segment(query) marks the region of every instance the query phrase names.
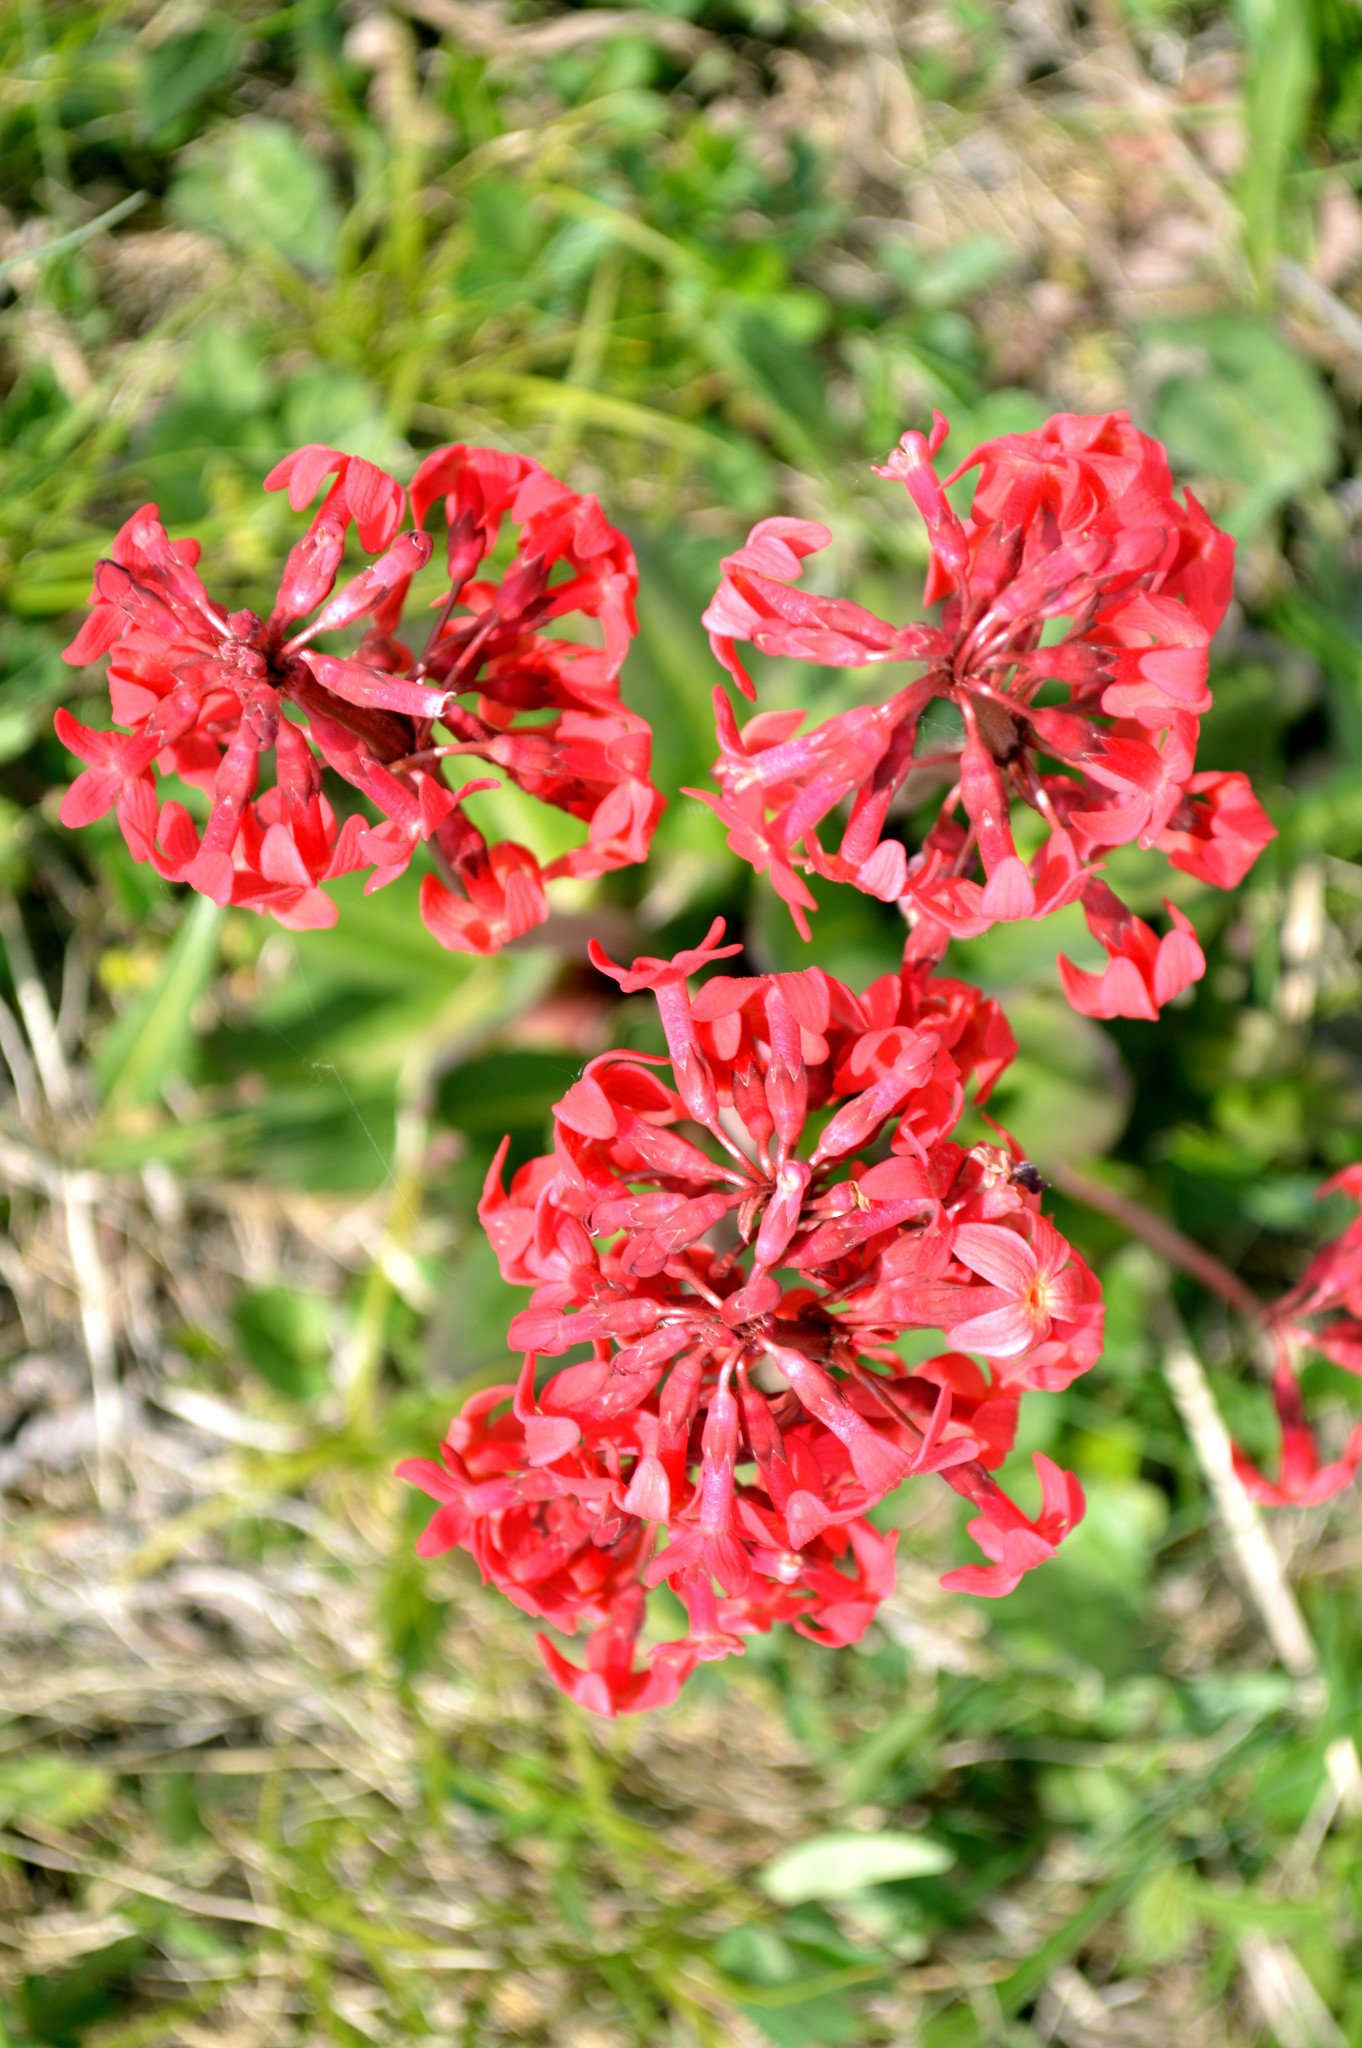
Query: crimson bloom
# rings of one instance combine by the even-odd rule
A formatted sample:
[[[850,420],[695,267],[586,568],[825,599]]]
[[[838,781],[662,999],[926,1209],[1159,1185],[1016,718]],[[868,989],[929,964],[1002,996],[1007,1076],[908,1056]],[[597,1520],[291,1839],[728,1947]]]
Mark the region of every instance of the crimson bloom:
[[[1359,1214],[1338,1238],[1325,1245],[1310,1263],[1300,1282],[1277,1302],[1269,1314],[1269,1327],[1303,1347],[1315,1350],[1346,1370],[1362,1376],[1362,1218]],[[1319,1189],[1320,1198],[1338,1192],[1362,1206],[1362,1164],[1342,1169]]]
[[[1269,1309],[1264,1320],[1278,1356],[1272,1387],[1281,1440],[1278,1479],[1270,1481],[1236,1445],[1234,1466],[1252,1496],[1267,1505],[1317,1505],[1337,1495],[1352,1482],[1362,1462],[1362,1422],[1352,1427],[1338,1459],[1321,1465],[1315,1435],[1306,1418],[1296,1376],[1299,1352],[1312,1349],[1353,1374],[1362,1375],[1362,1214],[1316,1254],[1299,1283]],[[1320,1189],[1321,1196],[1340,1191],[1362,1205],[1362,1164],[1343,1169]]]
[[[299,511],[328,487],[307,531],[290,552],[269,617],[215,604],[197,575],[198,542],[170,540],[151,505],[132,515],[95,571],[92,611],[65,657],[84,666],[106,655],[115,731],[91,730],[60,709],[56,731],[86,765],[62,802],[63,822],[82,826],[113,808],[133,857],[221,902],[268,914],[292,928],[331,925],[337,912],[323,885],[340,874],[368,869],[367,891],[401,876],[419,843],[430,842],[438,871],[422,880],[421,915],[442,945],[489,954],[548,916],[545,885],[558,876],[592,877],[643,858],[663,801],[649,780],[650,728],[621,703],[617,677],[635,627],[633,552],[591,498],[577,495],[528,458],[454,445],[425,458],[411,486],[412,528],[401,530],[407,494],[384,470],[336,450],[310,445],[285,458],[265,481]],[[510,840],[489,845],[464,803],[502,780],[585,824],[585,843],[542,866],[531,849]],[[435,546],[424,525],[437,504],[445,516],[448,584],[419,657],[401,640],[403,605]],[[476,575],[507,521],[516,529],[515,557],[499,581]],[[369,803],[339,822],[323,786],[326,768]],[[207,800],[202,826],[178,799],[161,800],[158,782],[172,777]],[[573,616],[594,622],[599,646],[558,638],[549,628]],[[351,530],[372,563],[335,588]],[[351,653],[323,652],[315,643],[356,625],[363,629]],[[476,771],[461,787],[450,770]]]
[[[998,1005],[912,960],[858,994],[815,967],[788,974],[713,974],[692,992],[690,976],[733,955],[718,920],[698,949],[620,968],[595,949],[596,964],[627,992],[651,991],[662,1019],[667,1059],[612,1051],[591,1061],[554,1110],[554,1148],[503,1181],[505,1145],[490,1170],[479,1212],[506,1279],[533,1290],[509,1335],[526,1360],[518,1383],[477,1395],[452,1425],[439,1465],[419,1460],[401,1470],[441,1502],[422,1550],[469,1549],[488,1580],[555,1627],[590,1631],[585,1668],[543,1643],[554,1680],[597,1712],[632,1711],[671,1698],[695,1662],[740,1652],[745,1637],[781,1622],[829,1644],[857,1641],[891,1588],[894,1540],[866,1515],[908,1476],[933,1472],[972,1503],[987,1563],[956,1576],[970,1591],[999,1594],[1048,1556],[1083,1511],[1078,1483],[1041,1461],[1042,1512],[1028,1518],[990,1476],[1012,1446],[1023,1391],[1064,1385],[1099,1355],[1103,1315],[1096,1279],[1041,1214],[1033,1177],[1004,1143],[963,1146],[953,1136],[970,1085],[981,1101],[1016,1050]],[[688,1632],[634,1663],[645,1589],[667,1582],[687,1607]],[[942,1328],[954,1348],[909,1367],[898,1346],[904,1331]],[[540,1386],[537,1362],[571,1357]]]
[[[769,875],[805,937],[815,900],[803,877],[823,874],[905,908],[916,957],[939,957],[950,937],[975,937],[996,922],[1036,918],[1079,900],[1114,969],[1101,976],[1065,969],[1068,999],[1090,1015],[1148,1017],[1205,969],[1194,935],[1180,914],[1162,942],[1095,877],[1107,852],[1128,843],[1163,850],[1179,869],[1222,888],[1235,885],[1275,833],[1242,774],[1194,773],[1200,716],[1209,708],[1208,647],[1230,598],[1233,548],[1190,493],[1177,501],[1164,449],[1121,414],[1053,417],[1042,429],[986,442],[945,483],[978,470],[969,519],[955,515],[933,465],[948,430],[939,412],[929,436],[910,431],[878,474],[903,481],[926,525],[931,549],[925,599],[941,602],[940,623],[893,626],[858,605],[798,589],[804,559],[829,544],[830,532],[811,520],[766,519],[731,558],[705,618],[715,652],[745,696],[756,696],[738,647],[839,667],[914,662],[922,672],[881,701],[844,711],[805,733],[802,713],[759,713],[740,731],[725,693],[717,691],[719,793],[691,791],[718,812],[735,852]],[[937,818],[916,854],[885,830],[892,803],[919,801],[935,783],[947,785]],[[1027,856],[1013,838],[1013,805],[1034,809],[1044,829]],[[920,721],[934,700],[946,705],[956,731],[919,746]],[[835,852],[818,835],[846,800],[851,805]]]
[[[1201,977],[1205,969],[1205,959],[1189,919],[1174,904],[1164,901],[1173,928],[1160,939],[1148,924],[1131,914],[1104,882],[1094,876],[1085,889],[1084,902],[1089,928],[1109,952],[1108,965],[1100,975],[1075,968],[1062,953],[1058,961],[1061,983],[1072,1007],[1088,1016],[1107,1019],[1119,1016],[1155,1020],[1162,1005]]]

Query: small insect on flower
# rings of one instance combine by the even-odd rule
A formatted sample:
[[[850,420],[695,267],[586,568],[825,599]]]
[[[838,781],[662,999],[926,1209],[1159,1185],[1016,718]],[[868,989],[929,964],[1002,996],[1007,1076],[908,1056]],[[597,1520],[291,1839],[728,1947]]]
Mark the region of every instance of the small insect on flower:
[[[718,920],[697,949],[618,967],[594,947],[595,963],[628,993],[651,993],[661,1014],[667,1059],[613,1052],[594,1059],[554,1109],[554,1152],[527,1162],[503,1185],[504,1145],[488,1176],[479,1212],[507,1281],[533,1290],[509,1337],[526,1358],[518,1384],[478,1394],[452,1425],[439,1465],[420,1460],[401,1469],[441,1503],[422,1548],[468,1548],[488,1580],[556,1628],[591,1630],[584,1669],[546,1640],[543,1654],[558,1684],[598,1712],[631,1711],[672,1698],[695,1662],[739,1653],[747,1636],[782,1622],[823,1643],[857,1641],[892,1587],[894,1540],[866,1518],[908,1476],[935,1473],[977,1509],[973,1528],[989,1561],[952,1577],[969,1591],[998,1595],[1047,1558],[1084,1511],[1078,1482],[1041,1459],[1042,1513],[1028,1518],[990,1476],[1012,1446],[1023,1392],[1064,1386],[1096,1361],[1102,1342],[1101,1294],[1090,1270],[1038,1211],[1038,1174],[999,1144],[962,1145],[954,1135],[970,1085],[981,1102],[1016,1050],[997,1003],[912,961],[858,993],[815,967],[789,974],[713,975],[692,992],[691,976],[734,955]],[[644,1623],[643,1589],[667,1582],[687,1607],[689,1631],[636,1667],[632,1647]],[[942,1329],[951,1348],[910,1367],[898,1347],[905,1331]],[[574,1357],[540,1384],[540,1359]]]
[[[579,496],[528,458],[455,445],[425,458],[411,486],[412,527],[401,530],[407,493],[382,469],[338,450],[311,445],[284,459],[265,480],[299,512],[327,487],[308,529],[289,554],[268,616],[215,603],[198,577],[199,543],[170,540],[151,505],[131,517],[96,570],[92,612],[64,657],[80,667],[106,656],[115,731],[90,729],[60,709],[57,734],[86,765],[62,802],[63,823],[83,826],[113,808],[133,857],[223,903],[269,914],[291,928],[331,925],[337,911],[323,884],[346,873],[368,869],[367,892],[398,879],[421,843],[429,843],[436,869],[422,878],[421,916],[442,945],[491,954],[547,917],[546,885],[558,877],[590,878],[643,858],[664,801],[650,782],[650,727],[619,699],[619,670],[635,629],[633,552],[592,498]],[[585,843],[544,864],[522,843],[487,841],[465,804],[503,780],[585,825]],[[437,505],[444,513],[446,582],[419,655],[400,636],[413,580],[435,551],[425,523]],[[517,530],[515,558],[499,580],[476,576],[507,521]],[[594,622],[599,646],[558,637],[550,628],[572,616]],[[350,535],[374,561],[336,589]],[[325,769],[353,793],[342,823],[325,788]],[[184,802],[160,797],[167,779],[197,794],[201,825]],[[359,639],[347,654],[317,644],[358,626]]]
[[[740,729],[725,691],[716,691],[719,792],[691,791],[724,821],[733,850],[769,876],[805,937],[816,902],[804,876],[826,876],[901,905],[911,920],[914,957],[939,958],[950,937],[975,937],[999,921],[1038,918],[1078,901],[1111,963],[1101,976],[1061,964],[1069,1002],[1093,1017],[1148,1017],[1204,973],[1205,961],[1187,918],[1170,907],[1173,930],[1161,940],[1098,879],[1105,854],[1129,843],[1162,850],[1176,868],[1221,888],[1234,887],[1275,832],[1242,773],[1195,773],[1199,720],[1210,705],[1208,646],[1230,600],[1233,548],[1190,493],[1176,499],[1164,449],[1121,414],[1054,417],[1041,429],[988,441],[942,483],[933,467],[948,430],[939,412],[929,436],[909,431],[877,475],[902,481],[926,525],[931,551],[925,601],[941,603],[940,623],[893,626],[853,602],[797,589],[805,559],[829,545],[830,531],[810,520],[765,519],[730,558],[705,618],[716,655],[744,695],[756,697],[739,646],[841,668],[913,663],[921,672],[877,701],[841,712],[806,733],[802,712],[760,712]],[[892,806],[921,803],[934,786],[944,789],[937,816],[915,854],[887,828]],[[920,721],[933,701],[946,705],[959,733],[919,746]],[[1024,857],[1013,836],[1013,806],[1028,806],[1040,818],[1040,842]],[[976,470],[969,518],[955,513],[945,491]],[[824,846],[819,830],[849,801],[837,850]]]

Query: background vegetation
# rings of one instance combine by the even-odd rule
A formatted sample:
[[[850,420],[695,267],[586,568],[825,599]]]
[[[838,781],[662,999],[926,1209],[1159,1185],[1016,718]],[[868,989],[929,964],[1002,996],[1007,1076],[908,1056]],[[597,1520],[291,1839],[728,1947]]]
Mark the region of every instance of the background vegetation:
[[[1362,2045],[1362,1798],[1347,1745],[1362,1708],[1362,1540],[1355,1497],[1271,1523],[1309,1634],[1261,1550],[1254,1585],[1214,1511],[1187,1330],[1233,1431],[1265,1450],[1270,1406],[1241,1332],[1214,1301],[1096,1210],[1053,1197],[1063,1227],[1102,1267],[1111,1311],[1105,1361],[1066,1396],[1034,1397],[1027,1435],[1084,1475],[1091,1512],[1060,1558],[1003,1604],[939,1593],[958,1536],[948,1497],[909,1492],[900,1591],[859,1651],[760,1641],[646,1724],[591,1724],[547,1688],[523,1619],[478,1587],[466,1559],[414,1563],[421,1509],[388,1478],[476,1384],[504,1375],[507,1299],[470,1217],[485,1160],[504,1128],[527,1153],[580,1060],[637,1021],[583,965],[587,929],[665,952],[724,910],[762,966],[795,964],[799,942],[686,799],[671,803],[651,870],[584,893],[534,943],[482,964],[439,952],[404,889],[345,904],[341,933],[293,936],[162,887],[108,831],[62,832],[52,707],[84,687],[57,659],[112,527],[144,499],[202,542],[214,593],[255,601],[285,547],[289,515],[257,483],[291,445],[323,438],[409,471],[420,450],[453,437],[523,448],[595,490],[639,543],[643,631],[626,675],[672,794],[709,765],[711,663],[696,619],[724,547],[768,511],[827,517],[838,535],[829,581],[900,617],[919,586],[921,534],[868,465],[937,403],[961,452],[999,427],[1128,403],[1240,542],[1240,599],[1221,637],[1204,764],[1250,769],[1282,835],[1231,899],[1174,878],[1211,955],[1206,981],[1158,1027],[1089,1025],[1058,999],[1054,924],[995,931],[964,968],[1006,996],[1024,1051],[999,1110],[1056,1180],[1077,1168],[1199,1238],[1270,1296],[1347,1213],[1313,1201],[1321,1177],[1362,1152],[1362,448],[1362,18],[1348,1],[654,0],[625,9],[450,0],[336,7],[325,0],[20,0],[0,17],[0,318],[6,339],[0,471],[0,937],[4,952],[0,1382],[0,2041],[14,2048],[517,2041],[566,2048],[894,2043]],[[818,958],[853,979],[893,962],[889,913],[827,886]],[[1336,1445],[1350,1385],[1320,1364],[1308,1388]],[[785,674],[789,699],[830,702],[837,678]],[[1137,859],[1117,886],[1151,908],[1159,876]]]

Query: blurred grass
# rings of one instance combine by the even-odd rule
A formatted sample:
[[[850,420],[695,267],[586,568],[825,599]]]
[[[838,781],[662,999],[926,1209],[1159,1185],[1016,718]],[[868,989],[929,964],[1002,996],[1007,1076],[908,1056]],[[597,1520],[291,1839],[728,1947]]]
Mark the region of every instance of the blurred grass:
[[[628,677],[672,795],[709,765],[711,665],[697,621],[719,553],[754,517],[783,508],[836,526],[828,583],[898,616],[914,601],[921,535],[866,465],[935,403],[951,415],[954,446],[1067,409],[1130,404],[1240,543],[1239,603],[1221,640],[1203,764],[1250,769],[1282,837],[1231,899],[1173,881],[1210,943],[1207,980],[1158,1030],[1077,1020],[1056,999],[1053,926],[996,932],[959,964],[1007,995],[1024,1050],[997,1110],[1040,1159],[1085,1160],[1275,1292],[1340,1215],[1312,1202],[1318,1179],[1362,1150],[1362,673],[1357,398],[1362,386],[1362,25],[1348,0],[1036,7],[711,0],[619,10],[421,0],[390,9],[21,2],[0,20],[0,293],[8,362],[0,392],[0,925],[12,1090],[0,1113],[6,1217],[0,1467],[8,1514],[0,1608],[0,2041],[8,2048],[290,2042],[953,2044],[1362,2043],[1361,1820],[1336,1761],[1362,1710],[1356,1503],[1275,1522],[1329,1681],[1322,1716],[1279,1670],[1208,1517],[1205,1481],[1158,1366],[1170,1307],[1194,1333],[1234,1431],[1265,1446],[1268,1398],[1222,1313],[1097,1217],[1053,1198],[1063,1226],[1104,1268],[1111,1342],[1098,1371],[1028,1417],[1028,1437],[1084,1474],[1091,1512],[1056,1564],[987,1612],[935,1589],[958,1534],[945,1498],[906,1499],[902,1588],[860,1651],[760,1641],[647,1726],[589,1726],[540,1680],[524,1619],[479,1591],[464,1560],[417,1565],[418,1510],[387,1479],[472,1386],[502,1375],[508,1298],[471,1216],[484,1165],[504,1129],[526,1155],[583,1056],[638,1023],[583,967],[583,932],[611,920],[665,950],[722,908],[762,963],[797,965],[800,944],[685,801],[671,804],[648,875],[612,878],[530,948],[479,964],[438,953],[400,892],[344,903],[342,935],[289,935],[172,895],[104,832],[62,834],[51,795],[70,772],[49,718],[73,681],[57,657],[110,528],[145,497],[202,539],[215,592],[260,592],[289,524],[258,479],[290,445],[323,437],[397,466],[445,437],[524,447],[596,490],[638,538],[645,601]],[[860,897],[825,887],[818,958],[854,979],[893,962],[894,919]],[[1310,1392],[1337,1436],[1348,1389],[1321,1365]],[[785,699],[832,702],[836,678],[785,673]],[[846,1830],[887,1877],[847,1889]],[[1160,878],[1136,862],[1117,886],[1153,909]]]

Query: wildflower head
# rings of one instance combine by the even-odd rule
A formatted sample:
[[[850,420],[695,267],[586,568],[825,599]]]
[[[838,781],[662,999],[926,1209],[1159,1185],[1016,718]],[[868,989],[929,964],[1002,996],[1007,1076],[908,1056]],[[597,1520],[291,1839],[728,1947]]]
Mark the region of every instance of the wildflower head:
[[[1299,1282],[1265,1312],[1265,1326],[1277,1358],[1271,1387],[1281,1440],[1277,1480],[1268,1479],[1238,1446],[1235,1450],[1235,1468],[1252,1496],[1267,1505],[1318,1505],[1350,1486],[1362,1464],[1362,1422],[1351,1427],[1335,1460],[1321,1461],[1316,1435],[1306,1416],[1297,1377],[1301,1352],[1314,1351],[1348,1372],[1362,1375],[1362,1218],[1358,1217],[1315,1255]],[[1321,1196],[1339,1192],[1362,1204],[1362,1165],[1344,1168],[1320,1189]]]
[[[572,1573],[593,1642],[584,1675],[551,1651],[550,1670],[588,1704],[646,1705],[681,1682],[690,1663],[739,1651],[745,1636],[784,1620],[821,1641],[855,1641],[892,1585],[892,1544],[865,1516],[910,1474],[937,1473],[972,1502],[998,1543],[972,1589],[992,1593],[1046,1556],[1081,1509],[1080,1495],[1029,1520],[989,1476],[1011,1446],[1022,1391],[1067,1385],[1101,1350],[1101,1305],[1093,1276],[1041,1214],[1033,1180],[1005,1144],[963,1145],[955,1135],[969,1088],[982,1100],[1015,1049],[1000,1010],[974,990],[911,962],[858,994],[816,967],[789,974],[716,973],[692,990],[691,973],[732,956],[717,922],[701,947],[672,959],[600,964],[628,990],[652,992],[663,1020],[667,1058],[612,1052],[592,1061],[555,1108],[554,1149],[504,1180],[505,1146],[489,1172],[480,1212],[506,1279],[533,1290],[509,1335],[527,1361],[517,1387],[500,1389],[497,1489],[478,1495],[464,1452],[469,1415],[456,1421],[443,1471],[454,1472],[459,1514],[440,1509],[431,1540],[473,1549],[488,1576],[526,1603],[503,1536],[528,1509],[576,1531],[596,1562]],[[668,1581],[686,1603],[691,1629],[639,1674],[619,1646],[644,1620],[636,1589]],[[950,1349],[909,1368],[898,1346],[905,1331],[943,1329]],[[532,1610],[563,1625],[556,1578]],[[571,1358],[539,1385],[542,1359]],[[412,1474],[442,1499],[431,1467]]]
[[[403,528],[406,492],[373,463],[313,445],[286,457],[265,481],[299,511],[323,495],[307,530],[288,555],[269,614],[228,610],[209,596],[197,572],[198,542],[169,540],[153,505],[133,514],[96,570],[91,613],[65,657],[79,667],[106,657],[115,731],[87,728],[62,709],[57,733],[86,765],[62,803],[63,822],[81,826],[113,808],[133,857],[223,903],[267,913],[290,927],[329,925],[337,915],[324,883],[362,869],[370,891],[401,876],[419,844],[430,843],[436,870],[423,878],[421,912],[436,938],[455,950],[490,953],[547,917],[546,885],[559,876],[591,877],[643,857],[663,801],[649,781],[649,727],[619,700],[618,672],[633,631],[634,557],[599,509],[526,458],[455,446],[426,457],[411,488],[415,525]],[[504,781],[583,823],[585,843],[545,864],[518,842],[488,843],[466,803]],[[447,579],[419,654],[401,636],[412,582],[436,550],[425,524],[439,510]],[[507,522],[515,529],[516,554],[500,579],[476,575]],[[596,645],[558,638],[554,625],[575,614],[594,622]],[[350,538],[373,560],[337,587]],[[188,801],[162,795],[165,783],[179,784]],[[354,636],[348,651],[334,650],[339,633]],[[332,807],[348,784],[346,815]]]
[[[874,702],[841,712],[806,734],[798,714],[759,714],[741,731],[720,691],[718,793],[697,792],[725,822],[733,849],[769,874],[807,937],[808,874],[849,882],[907,911],[919,957],[938,957],[951,936],[974,937],[999,921],[1036,918],[1080,900],[1116,972],[1064,977],[1071,1000],[1094,1015],[1148,1016],[1205,968],[1194,938],[1178,919],[1165,942],[1126,914],[1112,922],[1111,892],[1094,880],[1109,850],[1131,843],[1164,851],[1177,867],[1217,886],[1234,886],[1274,832],[1242,775],[1194,773],[1199,718],[1209,707],[1208,648],[1230,598],[1233,545],[1191,496],[1177,500],[1162,447],[1122,415],[1054,417],[1040,430],[989,441],[943,482],[934,469],[947,427],[938,413],[929,437],[910,431],[877,474],[903,483],[926,525],[931,551],[925,598],[940,603],[939,623],[893,626],[858,605],[797,589],[804,561],[831,538],[811,521],[765,520],[723,567],[723,580],[705,618],[717,656],[746,695],[755,694],[738,646],[846,668],[911,663],[919,672]],[[887,827],[893,806],[921,800],[934,783],[943,791],[938,817],[914,855]],[[919,722],[933,700],[949,706],[957,736],[919,745]],[[971,513],[957,516],[946,487],[977,471]],[[1029,806],[1039,821],[1023,851],[1014,835],[1014,811]],[[850,803],[835,850],[819,836],[841,806]]]

